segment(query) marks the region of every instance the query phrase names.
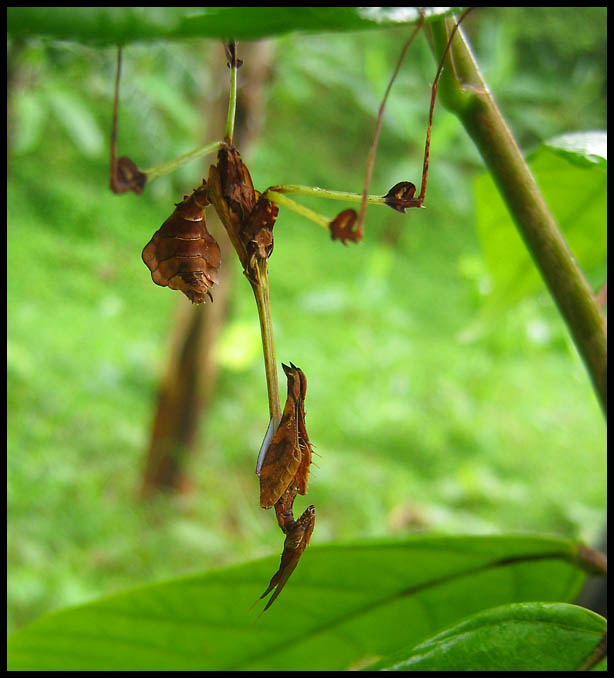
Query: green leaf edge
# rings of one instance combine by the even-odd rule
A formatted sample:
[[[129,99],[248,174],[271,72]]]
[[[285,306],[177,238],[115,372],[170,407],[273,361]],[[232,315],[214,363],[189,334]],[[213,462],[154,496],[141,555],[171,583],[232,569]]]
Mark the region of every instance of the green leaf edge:
[[[408,667],[430,653],[436,651],[441,645],[458,637],[489,625],[503,624],[513,621],[535,621],[538,613],[537,621],[569,628],[577,626],[578,615],[582,614],[587,623],[585,631],[595,633],[599,638],[607,632],[607,620],[594,612],[576,605],[565,603],[528,602],[507,604],[479,612],[433,636],[413,647],[407,655],[407,650],[398,652],[362,670],[412,670]],[[459,665],[457,670],[469,670]],[[569,670],[574,670],[578,667],[569,667]],[[508,670],[515,670],[511,665]]]
[[[99,12],[94,22],[80,21],[75,32],[75,23],[67,22],[63,11],[69,8],[42,7],[7,7],[7,33],[14,36],[27,37],[39,36],[59,40],[75,41],[97,46],[164,40],[179,41],[200,38],[230,40],[254,40],[291,33],[327,33],[382,29],[412,25],[418,20],[416,8],[380,8],[332,7],[292,8],[292,20],[284,7],[246,7],[128,8],[76,8]],[[425,8],[427,21],[452,13],[460,8]],[[226,27],[234,22],[233,31]]]
[[[563,157],[573,164],[583,167],[598,166],[605,170],[607,166],[607,131],[588,131],[563,134],[543,142],[531,157],[537,154],[541,148],[545,148]]]
[[[559,558],[584,571],[590,569],[584,563],[582,554],[584,546],[580,543],[554,537],[525,534],[511,535],[416,535],[403,539],[391,537],[381,538],[371,538],[311,546],[311,552],[342,551],[354,552],[358,550],[382,549],[387,548],[396,549],[403,548],[412,549],[439,548],[443,551],[453,550],[455,545],[461,544],[464,548],[455,550],[479,554],[481,549],[469,551],[468,546],[488,545],[498,540],[503,546],[507,540],[512,543],[523,539],[528,550],[532,541],[543,553],[517,556],[519,563],[537,558]],[[20,636],[24,632],[59,615],[81,609],[99,606],[123,597],[155,590],[171,585],[193,582],[200,582],[225,576],[225,574],[246,569],[258,571],[276,566],[278,562],[278,555],[258,559],[194,573],[187,575],[139,585],[83,603],[55,610],[42,616],[28,624],[9,636],[9,641]],[[504,565],[512,562],[516,559],[508,557],[490,562],[487,567]],[[475,570],[456,571],[455,576],[462,576]],[[432,584],[427,580],[420,586]]]

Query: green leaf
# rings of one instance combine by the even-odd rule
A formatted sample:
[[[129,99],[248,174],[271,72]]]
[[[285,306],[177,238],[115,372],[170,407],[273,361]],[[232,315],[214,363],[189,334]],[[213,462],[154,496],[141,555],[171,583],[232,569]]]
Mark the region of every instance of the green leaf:
[[[602,640],[607,628],[606,620],[593,612],[574,605],[558,603],[519,603],[505,606],[479,613],[411,649],[379,663],[369,670],[429,671],[574,671],[589,659]]]
[[[12,151],[17,154],[32,152],[42,141],[48,114],[48,107],[44,97],[40,97],[30,91],[22,90],[15,94],[15,116],[19,123],[15,128],[15,139]]]
[[[385,28],[415,23],[419,15],[416,8],[391,7],[387,8],[333,7],[245,7],[10,7],[7,11],[8,33],[17,36],[43,36],[64,40],[71,40],[98,45],[123,44],[135,41],[170,40],[183,40],[197,37],[248,40],[295,32],[338,32]],[[427,8],[428,19],[452,12],[453,8]]]
[[[54,113],[57,120],[64,128],[81,153],[88,157],[92,158],[100,156],[105,149],[105,137],[94,116],[80,98],[74,94],[56,87],[52,89],[47,90],[46,95],[49,109]]]
[[[575,599],[584,578],[577,564],[577,546],[567,541],[534,537],[451,537],[421,536],[405,540],[370,541],[347,545],[311,546],[305,553],[294,575],[274,605],[259,619],[250,606],[261,595],[279,564],[279,556],[142,588],[49,615],[20,630],[9,639],[9,667],[16,670],[336,670],[365,665],[404,646],[416,644],[470,614],[502,604],[532,600],[567,601]]]
[[[544,143],[545,146],[564,156],[571,162],[583,167],[598,164],[604,169],[606,169],[607,163],[607,134],[603,132],[579,132],[577,133],[561,135]]]
[[[566,135],[542,144],[528,162],[544,197],[581,268],[587,275],[605,262],[607,239],[607,161],[605,157],[608,134],[595,132],[578,135]],[[517,303],[528,296],[544,290],[545,285],[490,175],[482,175],[475,180],[476,217],[477,231],[492,280],[492,286],[485,303],[483,318],[487,319]]]

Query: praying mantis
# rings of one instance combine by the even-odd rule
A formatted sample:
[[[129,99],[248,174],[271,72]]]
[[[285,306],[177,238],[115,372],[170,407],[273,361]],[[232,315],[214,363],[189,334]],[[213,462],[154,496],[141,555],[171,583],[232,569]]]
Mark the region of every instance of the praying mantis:
[[[232,41],[224,44],[230,75],[230,95],[225,133],[222,141],[214,142],[165,165],[143,172],[127,157],[116,158],[117,108],[121,60],[119,50],[111,149],[111,190],[117,193],[132,191],[140,195],[148,181],[207,153],[217,152],[217,159],[200,185],[176,204],[173,212],[143,249],[142,258],[156,284],[183,292],[193,304],[202,304],[207,297],[213,302],[212,288],[219,282],[217,274],[221,261],[219,245],[207,230],[205,209],[212,204],[224,226],[254,293],[260,324],[266,375],[270,423],[258,456],[256,471],[260,481],[260,506],[266,509],[274,508],[279,527],[286,536],[280,566],[261,598],[274,591],[264,610],[268,609],[283,589],[310,540],[315,524],[315,508],[311,504],[295,521],[292,507],[297,494],[306,494],[312,450],[305,424],[306,376],[295,364],[282,365],[288,381],[287,399],[282,412],[279,399],[267,262],[274,250],[273,230],[281,207],[295,211],[329,230],[332,239],[345,245],[362,241],[367,204],[386,205],[400,212],[423,206],[426,194],[432,121],[438,83],[456,30],[470,10],[466,10],[455,25],[441,59],[432,87],[420,189],[408,181],[397,182],[383,197],[368,194],[385,104],[406,52],[424,25],[425,18],[422,13],[411,35],[404,45],[379,110],[375,132],[369,153],[363,193],[359,194],[293,185],[274,185],[260,193],[255,189],[250,173],[233,142],[238,71],[242,63],[238,56],[236,43]],[[331,220],[297,203],[288,195],[317,196],[360,203],[359,211],[345,209]]]

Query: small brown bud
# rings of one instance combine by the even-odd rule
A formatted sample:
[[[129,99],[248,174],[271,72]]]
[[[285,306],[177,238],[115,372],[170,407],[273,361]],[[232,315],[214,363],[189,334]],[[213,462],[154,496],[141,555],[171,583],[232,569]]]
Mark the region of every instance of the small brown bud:
[[[396,210],[402,213],[405,213],[407,208],[418,206],[418,202],[414,197],[416,190],[414,183],[404,181],[406,182],[400,182],[393,186],[384,197],[387,205]]]
[[[129,191],[132,191],[139,195],[143,192],[147,179],[147,175],[139,170],[135,163],[129,158],[124,156],[119,158],[116,165],[115,172],[111,177],[111,190],[117,194],[122,194]]]
[[[352,230],[357,220],[357,212],[353,209],[346,209],[339,214],[334,220],[330,222],[330,229],[332,240],[341,240],[344,245],[347,245],[347,240],[354,242],[359,242],[362,238],[362,232]]]

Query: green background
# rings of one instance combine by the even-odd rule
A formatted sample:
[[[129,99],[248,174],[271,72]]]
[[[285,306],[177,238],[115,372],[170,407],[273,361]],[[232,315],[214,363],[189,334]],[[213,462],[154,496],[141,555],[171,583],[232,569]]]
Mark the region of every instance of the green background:
[[[271,515],[258,508],[255,458],[268,422],[264,378],[254,301],[235,260],[230,316],[215,350],[221,369],[212,406],[203,416],[199,445],[191,461],[193,492],[144,504],[136,499],[159,381],[180,296],[154,286],[140,258],[141,249],[172,210],[172,203],[199,183],[209,163],[194,164],[154,184],[141,196],[114,197],[108,189],[108,149],[116,50],[14,35],[9,40],[9,119],[7,305],[8,316],[8,624],[14,630],[45,612],[135,585],[281,552],[281,539]],[[401,215],[371,207],[362,245],[344,248],[316,226],[281,209],[270,273],[278,359],[300,365],[309,380],[307,425],[318,454],[307,499],[319,510],[312,544],[374,536],[403,536],[419,530],[485,534],[532,531],[598,542],[605,506],[604,423],[584,369],[542,283],[492,304],[498,272],[478,231],[482,163],[455,118],[436,107],[426,208]],[[249,166],[257,188],[286,182],[360,191],[377,108],[408,27],[382,31],[283,36],[278,42],[267,94],[265,130],[250,154]],[[540,142],[561,133],[605,129],[605,8],[503,8],[476,11],[465,27],[490,87],[524,152],[534,151]],[[208,100],[228,75],[208,68],[216,44],[194,39],[186,43],[133,44],[125,49],[119,150],[145,168],[187,151],[201,142]],[[433,59],[422,37],[410,51],[388,105],[371,190],[381,194],[400,179],[419,183]],[[605,280],[605,242],[593,236],[588,276],[595,289]],[[498,311],[479,332],[472,331],[488,306]],[[332,217],[342,204],[308,203]]]

